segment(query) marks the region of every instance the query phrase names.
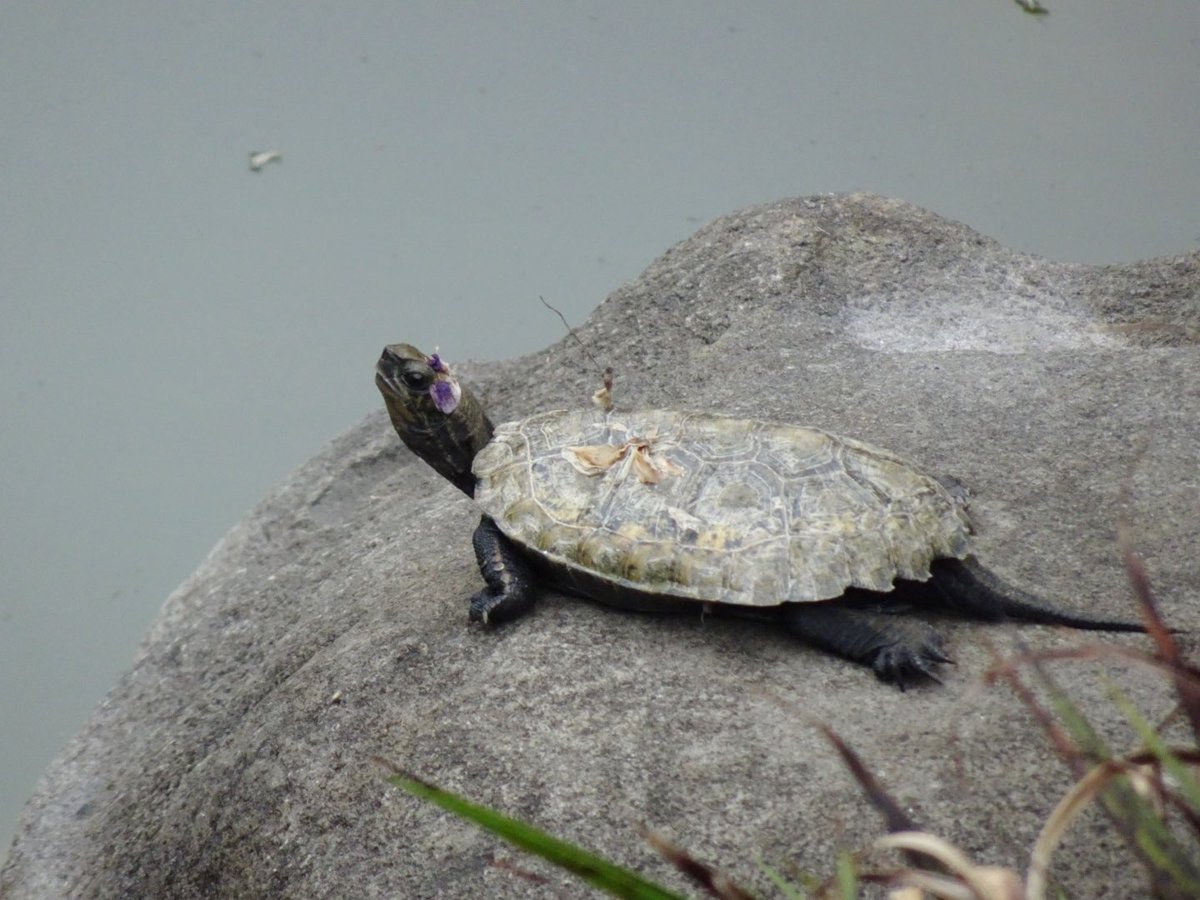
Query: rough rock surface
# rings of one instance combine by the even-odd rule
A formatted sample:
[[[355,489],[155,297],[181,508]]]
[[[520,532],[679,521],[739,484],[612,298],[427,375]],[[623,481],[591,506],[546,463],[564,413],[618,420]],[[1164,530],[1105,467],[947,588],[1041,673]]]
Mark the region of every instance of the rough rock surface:
[[[831,872],[837,847],[865,845],[882,827],[810,719],[831,723],[918,818],[987,863],[1019,864],[1068,778],[1025,712],[1005,689],[977,687],[992,645],[1007,650],[1015,633],[1038,649],[1073,644],[1082,636],[1046,628],[943,623],[957,662],[944,684],[900,693],[856,668],[752,623],[622,614],[550,594],[529,618],[492,632],[467,626],[465,599],[479,584],[470,548],[473,504],[402,449],[381,410],[337,440],[237,525],[167,603],[138,660],[46,774],[27,808],[0,880],[3,897],[532,897],[577,895],[578,884],[384,783],[373,754],[679,885],[630,825],[640,819],[755,887],[766,884],[755,860]],[[597,357],[616,366],[619,403],[705,409],[812,424],[889,447],[971,486],[980,557],[1000,573],[1062,604],[1115,617],[1134,609],[1114,544],[1120,489],[1144,435],[1148,445],[1132,477],[1134,529],[1167,616],[1178,625],[1200,630],[1200,485],[1200,255],[1109,267],[1068,265],[1014,253],[969,229],[909,205],[868,195],[794,199],[725,216],[670,251],[599,307],[579,333]],[[499,419],[578,402],[596,387],[574,341],[519,360],[460,366]],[[1139,892],[1119,842],[1097,816],[1078,827],[1055,867],[1076,896],[1119,896]],[[1058,666],[1059,679],[1094,708],[1120,746],[1132,742],[1104,701],[1104,671],[1116,674],[1153,720],[1167,708],[1167,693],[1154,677],[1094,663]],[[512,874],[505,862],[546,875],[549,887]],[[1144,637],[1120,636],[1112,642],[1141,647]]]

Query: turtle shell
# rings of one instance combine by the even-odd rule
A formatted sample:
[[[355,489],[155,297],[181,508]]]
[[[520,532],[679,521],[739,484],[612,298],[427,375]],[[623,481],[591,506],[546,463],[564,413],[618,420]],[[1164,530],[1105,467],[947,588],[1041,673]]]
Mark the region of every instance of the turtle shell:
[[[500,425],[474,461],[477,501],[508,538],[556,568],[644,596],[760,607],[834,599],[851,587],[888,592],[897,578],[926,581],[934,558],[966,556],[971,526],[964,511],[946,486],[890,451],[811,428],[703,414],[666,411],[612,412],[580,410],[551,412]]]

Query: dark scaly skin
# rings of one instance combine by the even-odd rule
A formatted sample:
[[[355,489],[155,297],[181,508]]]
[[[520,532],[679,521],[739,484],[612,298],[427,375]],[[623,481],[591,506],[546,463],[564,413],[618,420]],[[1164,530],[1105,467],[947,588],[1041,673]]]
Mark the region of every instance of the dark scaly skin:
[[[428,392],[436,377],[425,355],[409,344],[394,344],[386,347],[377,365],[375,381],[382,394],[394,428],[405,444],[418,456],[470,497],[474,495],[475,479],[471,472],[471,464],[476,454],[492,438],[493,426],[469,388],[463,386],[458,408],[449,417],[438,410]]]
[[[953,662],[945,653],[943,639],[930,625],[918,620],[900,618],[894,613],[843,605],[835,601],[806,604],[795,603],[783,605],[783,623],[794,635],[843,657],[868,665],[881,680],[898,684],[902,689],[906,683],[927,679],[938,681],[936,670],[939,665]]]
[[[439,411],[428,392],[436,377],[427,356],[409,344],[387,345],[376,367],[376,383],[383,396],[393,426],[407,447],[467,495],[473,497],[476,478],[471,474],[471,464],[476,454],[491,439],[493,428],[482,407],[468,387],[462,386],[457,408],[449,416]],[[487,586],[470,600],[470,620],[493,624],[519,617],[531,608],[535,600],[535,578],[527,561],[486,515],[475,531],[473,543],[479,568]]]
[[[945,652],[942,637],[926,623],[898,618],[896,608],[907,602],[943,607],[965,617],[988,621],[1014,620],[1125,633],[1145,630],[1131,622],[1095,619],[1057,609],[1008,584],[971,557],[935,560],[929,583],[898,582],[892,594],[850,591],[844,599],[811,603],[789,603],[782,597],[780,607],[766,609],[792,633],[810,643],[871,668],[880,679],[903,687],[906,683],[937,678],[937,666],[952,662]],[[480,403],[464,385],[457,408],[448,415],[439,411],[428,392],[436,376],[427,356],[409,344],[393,344],[385,348],[377,366],[376,383],[382,393],[393,425],[406,446],[470,497],[474,495],[473,458],[491,438],[493,428]],[[520,617],[533,606],[539,581],[616,606],[625,606],[626,595],[638,593],[617,587],[601,578],[566,574],[540,564],[505,537],[490,518],[483,516],[472,541],[485,587],[470,599],[470,620],[493,624]],[[719,611],[762,618],[764,610],[722,605]],[[642,599],[650,602],[657,598],[647,593]]]

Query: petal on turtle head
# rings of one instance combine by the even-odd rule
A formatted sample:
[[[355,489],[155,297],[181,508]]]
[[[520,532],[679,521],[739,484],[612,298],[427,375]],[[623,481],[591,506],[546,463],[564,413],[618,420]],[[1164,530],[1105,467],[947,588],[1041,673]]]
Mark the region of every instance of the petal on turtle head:
[[[433,371],[440,374],[449,375],[450,371],[449,367],[440,357],[436,349],[427,359],[427,363]]]
[[[437,409],[444,414],[448,415],[454,411],[459,403],[461,396],[461,389],[456,380],[449,376],[443,377],[439,376],[430,387],[429,392]]]

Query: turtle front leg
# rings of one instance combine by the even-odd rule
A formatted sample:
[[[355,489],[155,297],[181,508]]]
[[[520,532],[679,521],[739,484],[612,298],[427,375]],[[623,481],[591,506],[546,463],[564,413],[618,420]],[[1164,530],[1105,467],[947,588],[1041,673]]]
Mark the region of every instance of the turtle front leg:
[[[535,600],[535,577],[529,563],[500,531],[491,518],[484,516],[474,533],[473,544],[480,571],[487,586],[471,598],[469,619],[487,624],[495,624],[517,618],[532,608]]]
[[[897,684],[902,690],[907,682],[926,679],[937,680],[936,669],[939,664],[953,662],[944,652],[943,638],[931,627],[923,622],[899,619],[891,615],[838,605],[834,603],[795,603],[786,605],[783,612],[784,622],[792,633],[813,644],[871,668],[880,680]]]

